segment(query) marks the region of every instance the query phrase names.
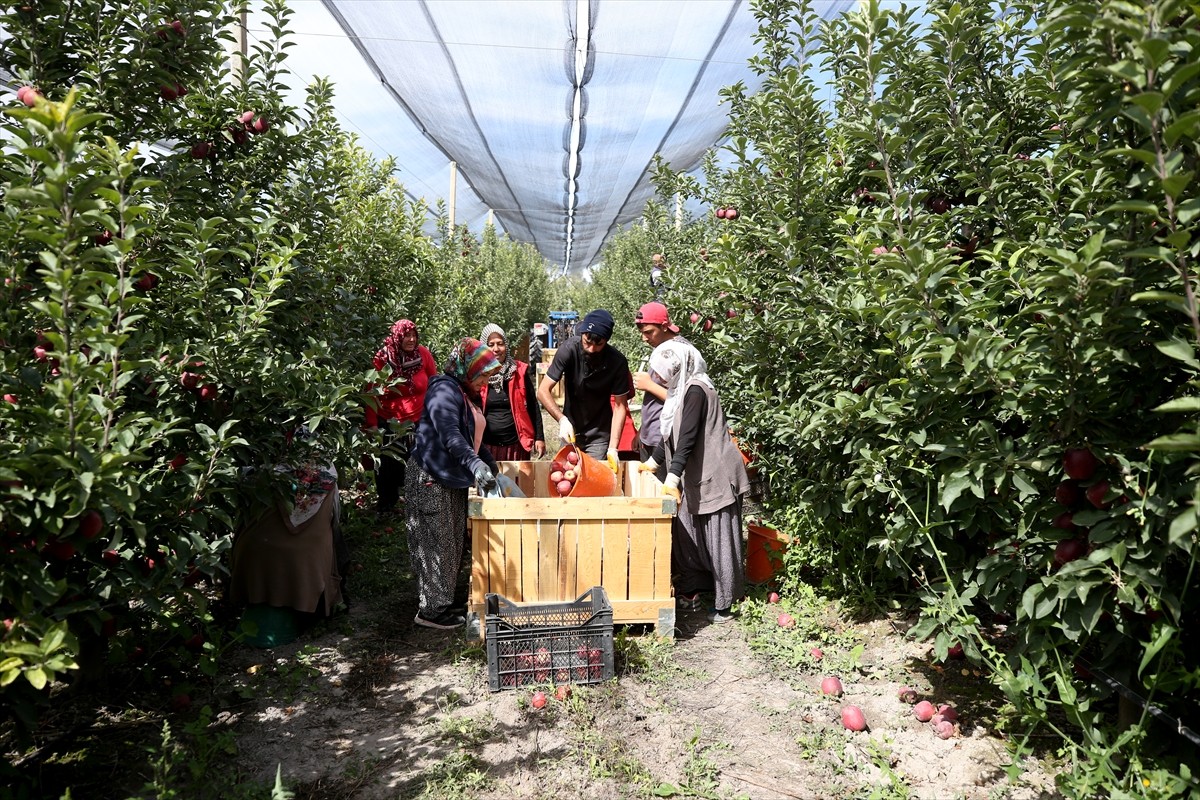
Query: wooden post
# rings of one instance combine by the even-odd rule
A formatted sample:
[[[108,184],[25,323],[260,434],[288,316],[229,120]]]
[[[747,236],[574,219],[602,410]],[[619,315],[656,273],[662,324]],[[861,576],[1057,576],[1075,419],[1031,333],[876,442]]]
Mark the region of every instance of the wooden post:
[[[457,165],[455,161],[450,161],[450,179],[448,203],[448,225],[451,236],[453,235],[455,228],[456,195]]]
[[[488,227],[494,226],[494,210],[489,208],[488,212],[486,224]]]
[[[236,20],[233,25],[234,42],[226,44],[229,50],[229,62],[231,78],[237,86],[245,83],[245,61],[248,55],[248,6],[244,3],[237,13]]]

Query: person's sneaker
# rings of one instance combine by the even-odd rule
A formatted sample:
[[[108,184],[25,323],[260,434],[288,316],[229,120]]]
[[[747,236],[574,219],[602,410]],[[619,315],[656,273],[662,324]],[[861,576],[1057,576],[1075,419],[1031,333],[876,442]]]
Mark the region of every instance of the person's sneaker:
[[[466,619],[464,614],[451,610],[447,610],[435,615],[426,616],[419,610],[414,619],[415,625],[444,630],[450,630],[465,625]]]
[[[733,621],[734,617],[730,609],[720,610],[713,609],[708,616],[708,621],[717,624],[725,624]]]
[[[697,610],[700,606],[700,592],[689,593],[682,593],[677,595],[677,602],[681,609],[688,610]]]

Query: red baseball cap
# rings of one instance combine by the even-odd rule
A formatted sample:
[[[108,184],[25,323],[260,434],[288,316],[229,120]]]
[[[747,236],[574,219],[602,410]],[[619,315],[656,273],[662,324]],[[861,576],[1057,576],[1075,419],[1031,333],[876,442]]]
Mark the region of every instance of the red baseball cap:
[[[650,324],[658,324],[664,326],[673,333],[679,333],[680,329],[670,321],[668,310],[664,304],[657,302],[651,302],[643,305],[638,311],[635,317],[635,325]]]

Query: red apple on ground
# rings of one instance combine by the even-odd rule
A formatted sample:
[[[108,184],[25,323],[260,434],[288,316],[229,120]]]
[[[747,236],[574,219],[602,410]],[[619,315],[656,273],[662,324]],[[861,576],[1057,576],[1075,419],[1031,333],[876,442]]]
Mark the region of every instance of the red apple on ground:
[[[697,312],[693,312],[689,315],[689,319],[692,324],[696,324],[701,320],[701,316]]]
[[[864,714],[859,707],[851,705],[843,708],[841,714],[842,723],[844,728],[853,731],[861,731],[865,730],[867,726]]]
[[[532,694],[530,702],[531,706],[535,709],[542,709],[547,703],[547,697],[545,693],[539,690]]]
[[[776,592],[771,592],[768,596],[767,601],[772,604],[780,602],[781,596]]]
[[[1086,480],[1092,477],[1097,467],[1099,462],[1089,449],[1083,448],[1070,448],[1064,453],[1063,462],[1064,470],[1069,477],[1075,480]]]
[[[1086,497],[1092,505],[1099,509],[1106,509],[1109,505],[1105,500],[1110,488],[1109,482],[1105,480],[1101,480],[1086,489]]]
[[[78,532],[86,539],[90,540],[95,538],[103,528],[104,522],[103,518],[99,512],[93,509],[88,511],[81,517],[79,525]]]
[[[789,628],[794,627],[794,618],[789,614],[785,612],[778,615],[777,620],[778,627]]]
[[[906,686],[902,686],[898,693],[898,696],[901,701],[910,705],[912,705],[916,703],[918,699],[918,694],[913,688]]]
[[[823,659],[823,652],[819,647],[815,647],[810,650],[809,654],[815,661],[819,661]]]
[[[726,318],[732,319],[737,317],[737,313],[735,309],[728,309],[726,312]]]
[[[933,724],[935,734],[942,739],[949,739],[954,737],[956,732],[954,723],[948,720],[940,720]]]
[[[939,718],[955,722],[959,719],[957,711],[953,706],[947,704],[943,704],[938,707],[936,714],[931,719],[932,722],[938,722]]]
[[[947,654],[948,658],[957,660],[965,657],[963,646],[959,643],[951,644]]]
[[[821,686],[821,692],[825,695],[833,696],[837,697],[843,695],[843,687],[840,679],[834,676],[830,676],[823,679]]]
[[[929,722],[936,712],[935,706],[928,701],[919,701],[913,708],[913,714],[920,722]]]
[[[567,684],[563,684],[556,687],[555,692],[555,698],[561,702],[565,702],[571,695],[571,687]]]

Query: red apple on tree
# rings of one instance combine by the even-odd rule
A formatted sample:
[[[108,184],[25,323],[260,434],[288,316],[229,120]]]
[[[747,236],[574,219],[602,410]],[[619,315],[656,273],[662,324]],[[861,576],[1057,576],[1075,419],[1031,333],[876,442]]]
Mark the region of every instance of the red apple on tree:
[[[270,126],[266,118],[262,116],[257,116],[250,125],[251,130],[255,133],[258,134],[264,133],[269,130]]]
[[[155,288],[159,282],[159,277],[152,273],[146,272],[135,283],[136,287],[144,291],[149,291]]]
[[[726,210],[725,218],[729,220],[733,220],[738,218],[738,209],[731,207]]]
[[[1055,488],[1055,496],[1056,502],[1068,508],[1072,507],[1078,503],[1080,499],[1079,485],[1071,481],[1063,481]]]
[[[693,312],[688,316],[692,324],[696,324],[701,321],[701,317],[697,312]]]
[[[206,141],[201,141],[194,144],[189,151],[191,157],[195,159],[202,159],[207,157],[211,154],[213,149],[211,143]]]
[[[1055,549],[1053,561],[1056,567],[1060,567],[1085,555],[1087,551],[1087,545],[1085,540],[1077,538],[1063,540],[1059,542]]]
[[[88,511],[81,517],[78,529],[80,535],[89,540],[94,539],[102,530],[104,523],[103,516],[97,511],[93,509]]]
[[[1098,461],[1089,449],[1083,448],[1070,448],[1064,453],[1063,462],[1064,470],[1069,477],[1077,481],[1086,480],[1092,477],[1098,465]]]
[[[716,210],[715,215],[718,219],[722,219],[726,218],[726,209],[722,207]]]
[[[1105,480],[1101,480],[1086,489],[1086,497],[1092,505],[1099,509],[1107,509],[1109,504],[1105,500],[1110,488],[1109,482]]]

